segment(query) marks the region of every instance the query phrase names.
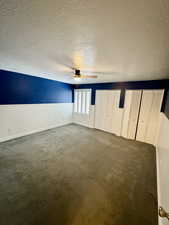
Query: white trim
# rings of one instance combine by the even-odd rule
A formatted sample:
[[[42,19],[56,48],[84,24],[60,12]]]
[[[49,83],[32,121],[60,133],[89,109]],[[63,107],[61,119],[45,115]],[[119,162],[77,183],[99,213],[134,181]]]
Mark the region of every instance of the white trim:
[[[88,88],[85,89],[77,88],[73,90],[76,91],[86,91],[84,92],[88,91],[92,91],[92,89],[90,88],[86,89]]]

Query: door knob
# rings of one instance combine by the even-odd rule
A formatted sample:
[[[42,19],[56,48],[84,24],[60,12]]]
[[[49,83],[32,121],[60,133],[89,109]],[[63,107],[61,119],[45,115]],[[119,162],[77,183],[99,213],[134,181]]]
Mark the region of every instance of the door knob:
[[[169,213],[166,212],[163,208],[164,207],[159,207],[159,216],[163,218],[167,218],[169,221]]]

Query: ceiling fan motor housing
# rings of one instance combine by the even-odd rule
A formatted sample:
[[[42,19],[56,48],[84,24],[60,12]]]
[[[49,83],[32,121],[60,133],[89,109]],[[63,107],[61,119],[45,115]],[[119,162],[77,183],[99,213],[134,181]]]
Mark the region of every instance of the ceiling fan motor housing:
[[[80,76],[80,70],[76,69],[75,71],[75,75],[78,76]]]

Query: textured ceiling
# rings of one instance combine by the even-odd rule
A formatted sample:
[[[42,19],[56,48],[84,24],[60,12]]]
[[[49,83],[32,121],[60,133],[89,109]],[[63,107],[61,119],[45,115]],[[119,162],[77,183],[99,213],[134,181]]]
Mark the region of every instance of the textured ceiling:
[[[169,78],[169,0],[64,0],[0,0],[0,68],[13,71],[59,80],[71,83],[75,82],[72,76],[70,67],[76,67],[82,70],[86,74],[93,72],[98,72],[98,79],[87,79],[80,81],[84,83],[95,82],[145,80]]]

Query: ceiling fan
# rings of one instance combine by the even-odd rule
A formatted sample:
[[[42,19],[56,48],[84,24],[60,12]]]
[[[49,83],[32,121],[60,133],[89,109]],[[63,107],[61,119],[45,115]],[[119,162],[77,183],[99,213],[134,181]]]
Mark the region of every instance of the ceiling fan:
[[[58,65],[65,66],[63,67],[68,69],[66,70],[60,70],[63,72],[67,74],[67,75],[71,75],[75,80],[88,79],[88,78],[91,79],[103,78],[107,77],[106,78],[110,77],[109,79],[118,74],[122,74],[121,73],[112,71],[92,71],[94,70],[88,71],[84,70],[80,70],[80,65],[79,65],[76,63],[75,63],[69,58],[68,57],[64,57],[64,60],[65,62],[65,58],[67,59],[66,62],[67,60],[66,64],[64,61],[59,59],[61,58],[55,58],[55,62],[56,60],[58,63]]]
[[[74,71],[73,78],[75,79],[79,79],[83,78],[81,79],[86,78],[96,78],[99,76],[95,75],[82,75],[80,70],[78,69],[74,69]]]

